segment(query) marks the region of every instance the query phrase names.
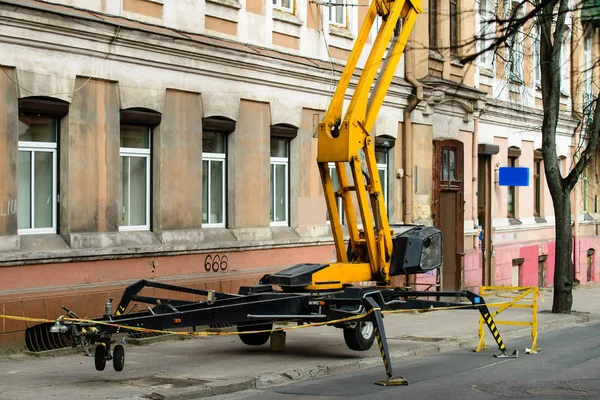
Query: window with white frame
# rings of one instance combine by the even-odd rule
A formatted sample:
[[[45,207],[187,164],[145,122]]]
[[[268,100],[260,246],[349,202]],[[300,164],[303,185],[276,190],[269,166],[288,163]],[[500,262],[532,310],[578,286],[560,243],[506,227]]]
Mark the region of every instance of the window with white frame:
[[[559,173],[561,177],[565,175],[563,175],[564,164],[564,160],[567,158],[564,156],[559,156],[557,159],[557,161]]]
[[[451,55],[456,56],[458,55],[459,31],[458,0],[449,0],[449,9],[450,35],[449,33],[450,41],[450,51]]]
[[[289,216],[289,140],[275,137],[271,137],[270,149],[270,224],[273,226],[287,226],[289,223],[288,214]]]
[[[150,230],[150,169],[151,147],[151,128],[147,126],[131,125],[122,124],[120,128],[120,160],[119,211],[119,231]]]
[[[588,211],[588,205],[589,201],[588,199],[589,195],[588,168],[586,167],[583,172],[582,181],[582,211],[585,213],[589,212]]]
[[[584,86],[583,97],[584,115],[588,116],[588,119],[591,118],[592,112],[591,106],[593,98],[592,85],[592,70],[593,66],[592,57],[592,50],[593,36],[588,34],[584,38]]]
[[[282,9],[282,10],[290,12],[293,12],[293,7],[294,1],[292,0],[273,0],[273,4],[274,8]]]
[[[568,95],[570,93],[571,71],[570,59],[571,57],[571,34],[569,28],[565,25],[563,33],[563,42],[561,48],[561,73],[560,88],[561,92]]]
[[[534,25],[532,29],[532,63],[533,77],[534,87],[541,85],[541,61],[540,53],[541,55],[540,44],[540,32],[538,27]]]
[[[385,203],[386,211],[389,215],[390,209],[390,198],[394,194],[390,194],[389,187],[390,156],[390,154],[395,145],[395,138],[387,135],[381,135],[376,137],[375,144],[375,155],[378,172],[381,185],[383,198]]]
[[[541,211],[542,197],[542,170],[543,156],[541,150],[535,150],[534,155],[534,166],[533,177],[534,199],[534,217],[541,217],[542,215]]]
[[[385,149],[376,149],[375,153],[379,178],[382,189],[382,194],[387,209],[388,206],[388,151]]]
[[[37,115],[22,114],[19,119],[18,162],[18,201],[17,210],[19,234],[56,233],[57,219],[57,154],[58,132],[58,120]]]
[[[330,23],[342,26],[346,26],[346,11],[345,0],[331,0],[329,7],[329,21]]]
[[[492,0],[479,0],[478,17],[478,22],[479,26],[478,28],[479,36],[478,41],[479,51],[483,51],[491,45],[495,37],[495,25],[492,21],[495,17],[494,4]],[[479,60],[480,66],[487,68],[493,68],[494,51],[490,50],[481,54]]]
[[[335,193],[339,190],[340,186],[336,169],[335,163],[332,162],[328,163],[329,173],[332,181],[332,185],[334,193]],[[345,221],[344,215],[342,197],[336,197],[336,202],[339,218],[342,225]],[[330,217],[328,211],[326,216],[327,222],[330,222]]]
[[[523,83],[524,71],[523,72],[524,56],[524,38],[523,29],[521,28],[507,40],[507,47],[509,64],[508,67],[508,79],[513,82],[518,83]],[[509,3],[508,14],[508,18],[516,17],[521,19],[524,15],[524,6],[518,2]]]
[[[438,0],[428,0],[428,4],[429,32],[429,48],[432,50],[437,50],[438,48],[437,41],[438,43],[438,24],[437,20],[438,16]]]
[[[226,215],[226,134],[221,132],[203,131],[202,174],[203,172],[202,187],[202,222],[204,227],[225,227]]]

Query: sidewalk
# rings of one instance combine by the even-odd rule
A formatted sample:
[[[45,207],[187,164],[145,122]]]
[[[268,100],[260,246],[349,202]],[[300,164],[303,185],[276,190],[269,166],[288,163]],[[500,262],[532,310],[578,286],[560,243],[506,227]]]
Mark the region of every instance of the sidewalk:
[[[127,346],[125,370],[116,373],[109,364],[104,372],[95,371],[93,358],[78,355],[47,357],[37,357],[21,354],[0,359],[0,399],[30,399],[49,398],[74,399],[192,399],[252,388],[258,388],[375,366],[381,368],[381,379],[386,376],[376,343],[368,352],[356,352],[346,348],[341,330],[331,327],[306,328],[287,331],[287,344],[285,352],[271,352],[268,345],[257,347],[246,346],[235,336],[217,336],[159,342],[146,346]],[[397,362],[405,359],[458,349],[476,347],[479,313],[472,310],[457,310],[387,315],[384,320],[392,361]],[[552,292],[542,291],[545,302],[540,304],[538,346],[544,348],[544,331],[565,328],[592,321],[600,321],[600,286],[578,287],[574,292],[574,313],[570,315],[557,315],[547,312],[552,306]],[[530,327],[499,325],[499,330],[509,352],[513,351],[510,338],[530,334]],[[530,310],[510,309],[499,315],[497,319],[530,320]],[[490,357],[497,351],[492,336],[488,334],[486,341]],[[486,299],[489,304],[494,299]]]

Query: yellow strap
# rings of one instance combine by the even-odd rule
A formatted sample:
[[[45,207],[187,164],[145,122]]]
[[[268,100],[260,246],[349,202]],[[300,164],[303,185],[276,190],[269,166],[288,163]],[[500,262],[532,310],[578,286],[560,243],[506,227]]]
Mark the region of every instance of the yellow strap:
[[[363,319],[380,308],[374,308],[365,313],[339,319],[293,326],[280,327],[270,330],[259,330],[240,332],[209,332],[205,331],[197,332],[188,332],[165,330],[160,330],[136,327],[101,321],[64,317],[61,321],[77,323],[89,323],[97,325],[109,326],[138,332],[170,334],[185,336],[222,336],[259,333],[265,332],[282,331],[322,326]],[[4,315],[0,315],[0,319],[14,320],[30,322],[47,323],[55,322],[55,320]],[[472,307],[472,305],[457,306],[433,308],[422,310],[427,312],[448,310],[466,308]],[[381,312],[384,314],[412,313],[415,310],[389,310]]]

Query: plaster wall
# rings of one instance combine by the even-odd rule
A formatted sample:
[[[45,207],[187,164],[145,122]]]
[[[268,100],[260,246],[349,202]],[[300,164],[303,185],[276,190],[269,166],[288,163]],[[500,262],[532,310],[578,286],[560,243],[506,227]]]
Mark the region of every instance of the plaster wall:
[[[15,70],[4,68],[5,74],[0,75],[0,110],[6,110],[0,113],[0,208],[0,251],[18,247],[18,239],[17,235],[18,229],[17,213],[18,187],[14,178],[17,174],[18,160],[18,103],[16,87],[9,79],[15,79]]]

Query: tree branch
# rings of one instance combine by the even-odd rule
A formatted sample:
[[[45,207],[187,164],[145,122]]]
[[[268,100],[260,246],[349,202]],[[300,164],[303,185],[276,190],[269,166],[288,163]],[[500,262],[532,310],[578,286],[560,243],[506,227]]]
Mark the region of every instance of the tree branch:
[[[595,100],[594,115],[591,122],[588,127],[589,134],[588,143],[581,156],[574,167],[570,172],[566,178],[564,178],[567,189],[571,192],[585,168],[593,157],[598,146],[598,140],[600,132],[600,111],[599,100],[598,96]]]

